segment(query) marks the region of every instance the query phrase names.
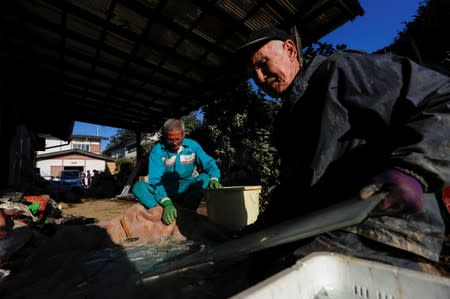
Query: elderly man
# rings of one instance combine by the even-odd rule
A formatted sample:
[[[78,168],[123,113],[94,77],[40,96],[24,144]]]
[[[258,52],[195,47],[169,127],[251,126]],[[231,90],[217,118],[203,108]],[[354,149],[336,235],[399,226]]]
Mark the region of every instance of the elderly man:
[[[241,47],[240,53],[248,62],[252,76],[258,86],[270,96],[281,98],[283,105],[275,125],[274,140],[281,157],[281,184],[276,188],[262,223],[274,223],[315,210],[354,196],[364,199],[379,191],[387,191],[388,195],[377,208],[376,216],[370,217],[361,224],[347,230],[370,239],[437,261],[441,250],[444,225],[437,200],[433,193],[441,191],[445,182],[450,182],[450,81],[447,76],[417,64],[407,58],[389,54],[382,55],[361,53],[354,51],[340,51],[328,57],[320,56],[304,61],[295,38],[279,28],[269,27],[252,33],[247,43]]]
[[[173,202],[174,201],[182,206],[189,208],[196,209],[203,196],[203,191],[208,188],[214,189],[223,187],[219,184],[220,175],[220,171],[214,159],[205,153],[201,146],[195,141],[185,137],[185,132],[184,123],[179,119],[169,119],[163,124],[162,138],[162,142],[155,145],[152,149],[149,155],[148,182],[139,181],[133,185],[132,192],[143,205],[147,208],[152,208],[159,204],[163,206],[163,214],[162,219],[165,224],[170,224],[177,218],[177,212]]]

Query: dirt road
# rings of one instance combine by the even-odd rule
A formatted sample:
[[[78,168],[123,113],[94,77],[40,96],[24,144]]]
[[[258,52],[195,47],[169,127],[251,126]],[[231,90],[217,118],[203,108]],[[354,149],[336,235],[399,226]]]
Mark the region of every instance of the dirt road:
[[[81,203],[61,203],[64,217],[71,215],[76,216],[81,216],[89,218],[95,218],[100,221],[109,220],[116,217],[121,215],[127,209],[138,202],[134,200],[108,199],[110,198],[105,199],[83,198]]]

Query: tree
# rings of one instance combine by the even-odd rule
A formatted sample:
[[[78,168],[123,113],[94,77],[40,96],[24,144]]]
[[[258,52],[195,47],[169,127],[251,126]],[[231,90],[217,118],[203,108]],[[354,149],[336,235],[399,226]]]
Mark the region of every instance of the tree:
[[[348,47],[344,44],[339,44],[335,46],[331,44],[323,42],[313,42],[312,45],[303,49],[303,56],[307,59],[309,59],[317,55],[331,56],[329,55],[331,55],[337,51],[346,49]]]
[[[450,3],[448,0],[429,0],[422,3],[417,10],[417,14],[413,20],[405,24],[405,30],[399,33],[393,43],[387,47],[376,52],[391,52],[408,57],[416,62],[450,75],[450,41],[448,37],[450,34],[450,17],[449,19]]]
[[[195,113],[191,113],[191,114],[184,116],[181,117],[184,123],[186,132],[188,134],[200,128],[202,124],[201,123],[194,114]]]
[[[216,158],[222,174],[222,182],[225,186],[238,185],[262,185],[261,207],[264,207],[268,192],[271,186],[278,182],[278,170],[279,162],[277,152],[270,142],[271,126],[276,111],[280,105],[279,101],[265,99],[265,95],[257,92],[252,87],[249,82],[245,82],[227,94],[217,98],[208,105],[203,108],[204,117],[203,126],[199,128],[192,134],[193,138],[201,142],[202,146]]]
[[[136,137],[136,133],[134,131],[125,129],[119,129],[116,134],[111,137],[109,142],[105,150],[107,150],[113,147],[121,144],[128,140],[137,138]]]

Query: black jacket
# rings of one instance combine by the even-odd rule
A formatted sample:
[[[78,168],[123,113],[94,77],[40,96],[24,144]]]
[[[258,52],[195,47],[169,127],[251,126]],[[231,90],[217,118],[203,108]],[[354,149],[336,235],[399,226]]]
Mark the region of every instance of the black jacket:
[[[427,192],[441,191],[446,182],[450,182],[450,82],[449,77],[419,65],[406,58],[388,54],[370,54],[342,51],[328,57],[318,56],[310,61],[296,78],[290,88],[283,96],[284,102],[276,123],[274,136],[281,158],[281,184],[284,188],[284,197],[298,194],[289,200],[298,213],[307,212],[355,196],[368,180],[381,171],[394,167],[409,173],[420,181]],[[403,225],[396,220],[387,226],[401,226],[393,229],[401,231],[413,224],[439,244],[421,244],[425,249],[411,250],[436,261],[440,248],[443,224],[436,200],[426,196],[424,214],[405,216]],[[394,217],[372,217],[383,224]],[[383,237],[373,235],[370,231],[366,236],[382,241]],[[408,250],[412,247],[405,244],[396,246]],[[428,252],[428,246],[437,247],[432,253]],[[428,242],[421,239],[419,243]],[[353,229],[361,231],[360,227]],[[372,228],[377,229],[375,223]]]

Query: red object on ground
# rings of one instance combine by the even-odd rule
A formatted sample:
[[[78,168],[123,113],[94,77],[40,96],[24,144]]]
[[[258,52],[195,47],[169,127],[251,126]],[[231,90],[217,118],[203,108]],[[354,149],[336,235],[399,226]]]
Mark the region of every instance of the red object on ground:
[[[443,193],[443,201],[446,207],[448,212],[450,213],[450,185],[449,185],[445,187]]]
[[[29,202],[36,203],[34,202],[38,202],[40,203],[36,217],[37,216],[38,217],[40,221],[44,220],[45,214],[45,210],[46,210],[49,199],[50,198],[46,195],[30,195],[28,196],[24,196],[24,199]]]
[[[7,227],[7,221],[6,217],[8,217],[8,216],[4,214],[3,210],[0,210],[0,239],[6,238],[8,236]]]

